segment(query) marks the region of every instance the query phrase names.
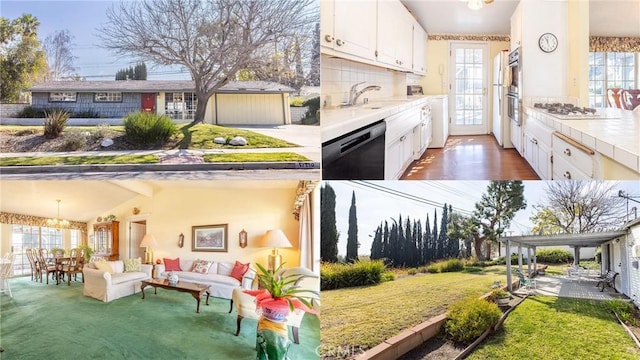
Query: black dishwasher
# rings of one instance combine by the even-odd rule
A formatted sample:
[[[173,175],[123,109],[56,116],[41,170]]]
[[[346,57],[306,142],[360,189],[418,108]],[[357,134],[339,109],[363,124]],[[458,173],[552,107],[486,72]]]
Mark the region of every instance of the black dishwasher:
[[[370,125],[356,130],[324,143],[322,147],[322,168],[323,180],[384,180],[385,150],[385,140],[386,124],[383,119]]]

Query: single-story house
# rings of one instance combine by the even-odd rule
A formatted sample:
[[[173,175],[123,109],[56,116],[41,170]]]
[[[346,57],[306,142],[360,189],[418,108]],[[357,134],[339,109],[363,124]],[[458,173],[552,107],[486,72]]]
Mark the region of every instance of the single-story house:
[[[55,81],[38,84],[26,90],[32,93],[32,107],[38,109],[63,108],[74,113],[93,112],[104,118],[120,118],[130,112],[143,111],[166,115],[178,121],[189,121],[193,120],[198,100],[194,92],[194,81],[174,80],[138,80],[134,81]],[[260,81],[232,81],[222,87],[209,99],[204,121],[208,123],[222,125],[279,125],[291,123],[289,104],[289,95],[294,89],[274,82]]]

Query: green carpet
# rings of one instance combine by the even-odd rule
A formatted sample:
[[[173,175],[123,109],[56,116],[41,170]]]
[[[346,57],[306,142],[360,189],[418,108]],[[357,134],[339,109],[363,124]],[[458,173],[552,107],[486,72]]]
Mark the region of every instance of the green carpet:
[[[158,289],[155,296],[152,288],[145,289],[146,298],[142,301],[140,293],[105,303],[82,295],[82,282],[72,282],[71,286],[32,282],[29,277],[9,279],[14,298],[0,294],[0,345],[5,349],[0,355],[1,359],[208,359],[255,359],[256,320],[244,319],[239,337],[234,336],[236,325],[236,310],[229,314],[229,301],[211,297],[208,306],[202,300],[199,314],[195,313],[197,303],[190,294]],[[320,343],[320,331],[319,320],[316,316],[306,314],[300,329],[300,344],[292,344],[289,351],[289,359],[319,359],[316,350]]]

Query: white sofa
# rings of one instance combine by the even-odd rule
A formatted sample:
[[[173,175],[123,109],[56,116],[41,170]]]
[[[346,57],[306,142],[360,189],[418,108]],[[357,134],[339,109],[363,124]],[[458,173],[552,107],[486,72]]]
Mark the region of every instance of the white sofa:
[[[84,286],[83,295],[94,298],[105,302],[109,302],[113,300],[140,292],[141,281],[151,279],[153,265],[141,264],[141,272],[124,272],[124,263],[123,260],[107,261],[115,272],[113,274],[96,268],[92,262],[85,265],[83,269]]]
[[[231,300],[234,288],[252,289],[256,275],[256,271],[250,268],[243,276],[242,282],[230,276],[235,264],[234,262],[213,262],[209,269],[208,273],[204,274],[191,271],[195,260],[184,260],[180,259],[180,267],[182,271],[173,271],[178,274],[178,279],[190,282],[194,282],[203,284],[210,285],[210,290],[211,296]],[[168,274],[163,263],[156,265],[156,277],[162,278],[166,278]]]

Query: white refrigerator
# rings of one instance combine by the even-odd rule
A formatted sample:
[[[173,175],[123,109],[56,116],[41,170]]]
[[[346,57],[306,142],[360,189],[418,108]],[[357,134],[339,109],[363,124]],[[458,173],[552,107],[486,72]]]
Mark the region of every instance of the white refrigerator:
[[[494,135],[498,143],[504,148],[514,148],[510,138],[510,120],[508,116],[506,105],[506,91],[509,84],[505,84],[508,72],[508,50],[503,50],[494,57],[493,70],[493,80],[492,84],[493,96],[492,108],[493,118],[492,126]]]

